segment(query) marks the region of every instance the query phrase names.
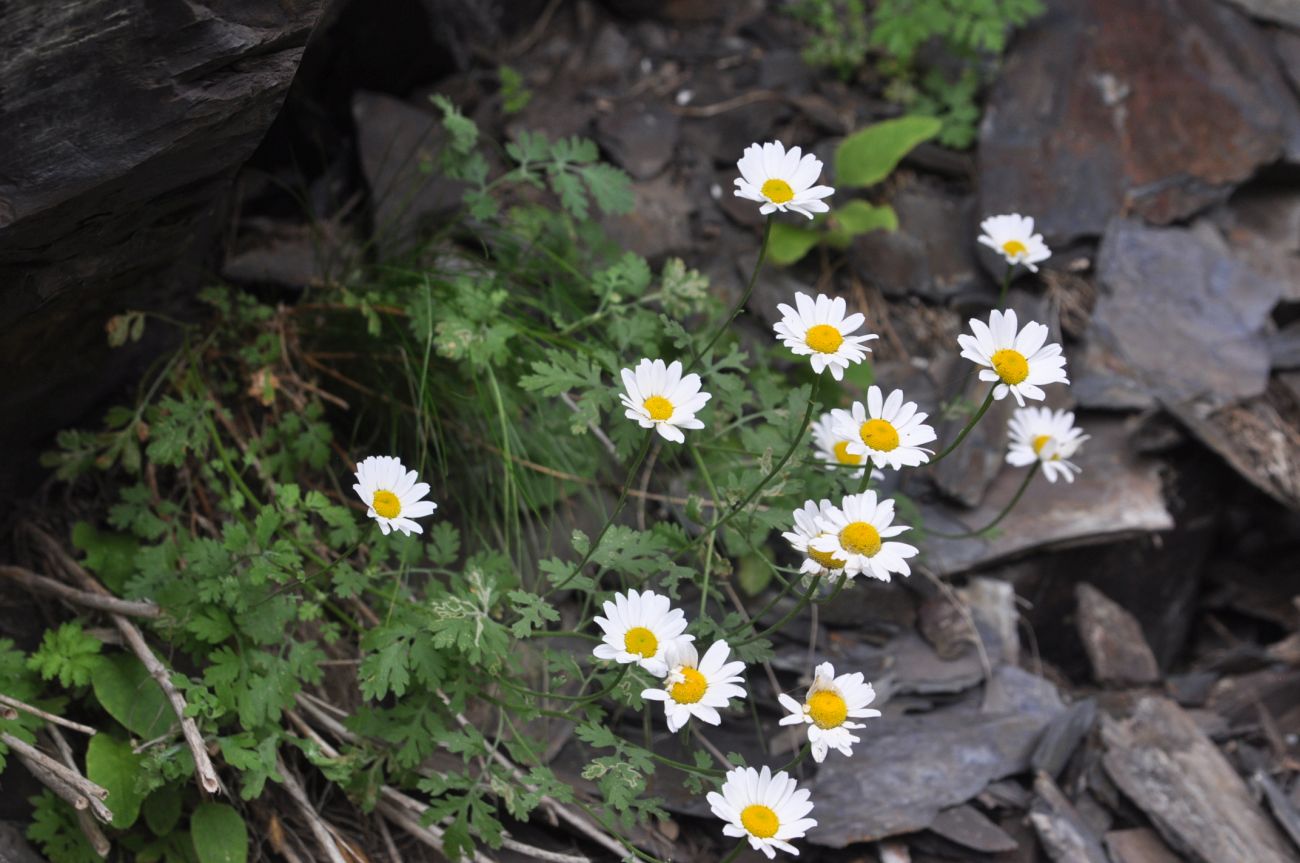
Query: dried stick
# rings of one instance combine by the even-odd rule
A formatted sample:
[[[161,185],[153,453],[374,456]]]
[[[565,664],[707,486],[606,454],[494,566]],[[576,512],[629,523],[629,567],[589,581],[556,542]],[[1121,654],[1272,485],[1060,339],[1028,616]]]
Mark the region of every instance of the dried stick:
[[[0,693],[0,704],[36,716],[49,722],[58,725],[92,736],[98,732],[95,728],[71,721],[52,714],[7,695]]]
[[[78,810],[76,814],[80,828],[97,854],[101,857],[106,857],[111,849],[111,844],[94,818],[86,811]],[[75,758],[70,746],[57,727],[49,727],[48,732],[54,741],[62,759],[65,765],[71,769],[76,770]]]
[[[134,601],[83,591],[49,578],[16,566],[0,565],[0,577],[5,577],[15,581],[32,591],[53,595],[80,606],[131,617],[155,619],[161,616],[161,610],[156,604],[146,601]]]
[[[36,778],[79,811],[90,808],[98,819],[106,823],[112,821],[113,813],[103,802],[108,796],[107,790],[86,778],[74,769],[65,766],[12,734],[0,734],[0,741],[7,745]]]
[[[552,818],[561,820],[606,849],[622,857],[626,855],[626,849],[615,839],[602,831],[598,827],[565,807],[559,802],[548,796],[541,796],[539,803]],[[516,780],[531,790],[535,790],[526,782],[524,773],[495,747],[492,751],[493,759],[512,774]],[[469,721],[460,713],[455,711],[454,716],[461,727],[469,727]],[[450,711],[450,699],[439,689],[437,693]]]
[[[382,785],[380,789],[381,799],[376,808],[384,816],[422,842],[442,854],[444,831],[435,825],[422,825],[417,817],[429,808],[418,801],[387,785]],[[321,736],[292,709],[284,712],[292,724],[306,737],[314,742],[329,759],[339,758],[339,752]],[[299,693],[298,704],[340,738],[352,743],[357,739],[353,735]],[[476,863],[495,863],[489,858],[476,851],[475,858]],[[410,812],[415,813],[416,817],[411,817]]]
[[[110,613],[111,618],[125,640],[157,683],[171,705],[180,723],[183,736],[191,752],[200,786],[212,795],[224,789],[212,763],[201,735],[194,720],[186,715],[187,705],[183,696],[171,681],[169,672],[148,646],[141,632],[130,620],[118,613]],[[31,530],[50,553],[89,591],[107,596],[111,595],[97,580],[69,555],[55,539],[41,529],[31,526]]]
[[[290,771],[282,759],[277,757],[277,768],[283,779],[283,785],[299,809],[308,826],[327,859],[333,863],[348,863],[344,859],[325,824],[310,802],[305,791],[295,775]]]

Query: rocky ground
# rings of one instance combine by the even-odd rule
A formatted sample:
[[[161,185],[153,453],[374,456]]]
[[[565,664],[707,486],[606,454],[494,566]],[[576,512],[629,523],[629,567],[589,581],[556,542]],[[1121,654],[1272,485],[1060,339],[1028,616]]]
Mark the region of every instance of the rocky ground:
[[[817,258],[763,276],[746,324],[762,330],[793,288],[844,294],[879,334],[876,376],[926,403],[960,394],[955,335],[996,297],[998,268],[973,242],[983,214],[1033,214],[1056,253],[1041,271],[1012,285],[1012,306],[1050,324],[1066,345],[1072,384],[1050,403],[1075,408],[1090,439],[1077,460],[1084,473],[1072,486],[1037,483],[992,538],[927,541],[923,564],[905,586],[856,588],[818,618],[797,618],[773,665],[780,671],[806,668],[808,652],[867,672],[884,702],[854,758],[807,769],[820,822],[804,855],[814,860],[1278,863],[1300,860],[1300,242],[1300,13],[1293,4],[1263,0],[1061,0],[1012,42],[971,153],[922,145],[872,198],[895,206],[900,230],[860,237],[843,260]],[[441,143],[429,94],[445,93],[497,139],[525,130],[590,137],[635,179],[638,209],[610,227],[615,240],[655,261],[676,254],[710,275],[717,292],[737,296],[757,240],[757,213],[730,196],[735,161],[746,144],[777,137],[828,157],[839,137],[895,112],[863,81],[847,85],[810,71],[799,58],[799,27],[763,1],[526,3],[513,25],[426,17],[418,4],[389,3],[362,28],[348,3],[316,33],[288,106],[241,175],[220,275],[289,298],[304,285],[332,282],[362,262],[397,258],[446,212],[457,191],[419,166]],[[1009,404],[1000,403],[973,441],[912,493],[933,528],[958,531],[989,522],[1020,484],[1002,462]],[[716,846],[693,830],[702,802],[659,788],[680,818],[652,837],[677,860],[710,860]],[[521,72],[533,98],[519,113],[504,114],[494,69],[504,62]],[[366,46],[410,12],[430,28],[383,53]],[[585,760],[575,741],[556,749],[556,772],[576,772]],[[722,747],[746,751],[754,742],[718,732]]]
[[[955,333],[994,296],[996,264],[976,251],[976,224],[985,213],[1032,213],[1057,252],[1041,273],[1015,283],[1012,303],[1064,337],[1074,385],[1053,403],[1076,408],[1088,433],[1080,480],[1068,488],[1038,483],[994,538],[928,541],[923,571],[902,590],[864,587],[819,620],[801,619],[775,666],[802,669],[811,634],[817,655],[867,671],[886,703],[857,756],[809,771],[821,823],[809,841],[828,860],[947,860],[1254,863],[1300,860],[1300,684],[1300,292],[1300,17],[1290,5],[1251,0],[1062,1],[1014,41],[988,101],[977,147],[969,154],[922,145],[875,197],[896,207],[901,229],[859,238],[844,262],[818,260],[766,273],[751,307],[753,327],[770,326],[777,303],[797,288],[836,291],[869,312],[879,377],[927,401],[956,393]],[[345,201],[351,157],[380,255],[394,254],[444,211],[452,191],[417,165],[440,141],[426,95],[444,92],[496,134],[588,135],[635,179],[638,209],[611,227],[616,240],[652,259],[680,254],[733,296],[755,245],[757,215],[730,195],[735,159],[747,143],[776,137],[829,154],[840,136],[892,113],[865,85],[846,85],[810,71],[798,57],[798,28],[763,2],[551,4],[505,47],[401,95],[358,89],[349,100],[356,135],[314,181],[312,201]],[[290,287],[335,276],[361,253],[360,221],[344,206],[312,225],[264,217],[253,195],[224,266],[227,279]],[[1006,405],[920,490],[928,523],[943,530],[983,524],[1008,501],[1019,481],[1002,467]],[[505,60],[521,72],[534,97],[520,113],[505,116],[488,68]],[[661,838],[679,860],[708,859],[712,849],[670,824]],[[682,816],[703,815],[700,802],[666,792]],[[572,743],[556,757],[557,770],[584,763]],[[246,170],[250,189],[268,186],[261,169]]]

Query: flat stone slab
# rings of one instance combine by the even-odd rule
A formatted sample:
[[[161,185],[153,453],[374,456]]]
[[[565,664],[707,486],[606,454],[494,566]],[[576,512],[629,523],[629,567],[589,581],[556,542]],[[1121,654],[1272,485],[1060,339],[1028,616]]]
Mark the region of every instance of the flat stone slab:
[[[1106,750],[1102,760],[1106,771],[1123,793],[1148,815],[1164,839],[1188,860],[1209,863],[1236,861],[1255,863],[1295,863],[1300,857],[1252,797],[1243,780],[1187,713],[1172,701],[1160,696],[1141,699],[1131,718],[1123,721],[1103,718],[1102,737]]]
[[[1160,679],[1160,670],[1139,623],[1129,612],[1090,584],[1080,583],[1076,588],[1078,611],[1076,621],[1080,637],[1092,668],[1094,679],[1103,684],[1130,685],[1143,685],[1155,683]]]
[[[922,551],[918,562],[940,575],[952,575],[1045,547],[1101,541],[1132,533],[1172,530],[1174,521],[1164,502],[1159,461],[1133,456],[1122,419],[1089,416],[1079,422],[1091,436],[1073,459],[1083,470],[1073,483],[1050,483],[1043,477],[1036,477],[1015,509],[1002,522],[993,536],[949,539],[931,535],[918,544]],[[958,514],[951,508],[923,504],[924,523],[946,533],[968,531],[988,524],[1011,500],[1023,479],[1023,469],[1006,467],[997,477],[980,508]]]
[[[819,825],[808,837],[813,844],[836,848],[919,830],[930,826],[941,811],[964,803],[984,791],[989,783],[1025,770],[1038,738],[1052,717],[1051,713],[991,714],[950,712],[939,714],[876,719],[859,733],[863,741],[855,745],[853,758],[827,758],[811,783]]]
[[[1190,228],[1150,228],[1134,220],[1118,219],[1109,225],[1098,253],[1099,296],[1087,336],[1117,356],[1129,368],[1140,387],[1165,404],[1199,403],[1214,409],[1264,392],[1271,360],[1265,337],[1271,312],[1286,291],[1284,283],[1250,267],[1235,257],[1219,232],[1206,222]]]
[[[1295,102],[1273,58],[1267,37],[1236,9],[1217,0],[1053,0],[1047,13],[1019,36],[988,99],[978,151],[982,214],[1017,212],[1033,215],[1050,242],[1100,234],[1112,217],[1124,211],[1162,225],[1184,218],[1224,198],[1259,168],[1300,147]]]

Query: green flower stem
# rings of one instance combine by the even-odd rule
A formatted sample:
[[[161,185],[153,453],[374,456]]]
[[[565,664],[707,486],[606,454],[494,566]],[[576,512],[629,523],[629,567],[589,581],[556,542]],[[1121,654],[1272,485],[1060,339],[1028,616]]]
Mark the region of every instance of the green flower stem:
[[[796,756],[779,770],[789,773],[794,768],[801,764],[808,756],[811,752],[811,739],[804,744],[804,745]]]
[[[717,341],[744,309],[754,289],[757,277],[766,258],[773,222],[773,215],[769,214],[765,222],[758,256],[744,292],[739,300],[732,308],[728,315],[703,348],[694,357],[685,371],[691,371],[713,347]]]
[[[747,840],[741,839],[723,859],[719,863],[732,863],[747,844]]]
[[[1008,294],[1010,279],[1015,266],[1009,263],[1002,279],[999,300],[999,309],[1004,310],[1006,306],[1006,302]]]
[[[858,494],[862,494],[869,489],[874,467],[870,457],[864,456],[864,472],[858,488]]]
[[[840,576],[837,580],[830,594],[826,597],[819,600],[815,599],[811,601],[818,605],[823,605],[833,601],[844,588],[850,580],[848,574],[842,572]]]
[[[544,598],[561,589],[580,574],[597,550],[602,540],[616,520],[626,502],[637,473],[649,452],[656,431],[652,428],[647,431],[642,444],[630,467],[621,489],[621,493],[612,512],[599,533],[591,542],[586,553],[570,575],[561,582],[551,587],[543,594]]]
[[[569,630],[539,630],[529,634],[528,638],[549,637],[569,637],[582,639],[598,643],[602,641],[600,637],[591,633]]]
[[[689,549],[722,528],[754,501],[771,480],[780,472],[801,444],[806,433],[817,405],[823,378],[819,376],[813,385],[802,422],[799,430],[792,440],[791,445],[771,471],[764,476],[739,504],[711,524],[689,544]]]
[[[500,679],[507,687],[520,694],[536,697],[579,704],[594,702],[608,696],[622,681],[628,669],[629,665],[621,665],[617,676],[601,691],[587,695],[580,694],[571,696],[538,691],[521,685],[505,678]]]
[[[714,778],[721,778],[725,777],[725,771],[716,770],[709,768],[704,768],[670,759],[652,751],[646,752],[654,760],[678,771]]]
[[[705,617],[709,593],[709,586],[712,561],[717,533],[710,531],[706,554],[702,583],[702,590],[699,617]],[[689,445],[689,450],[699,469],[709,491],[712,500],[716,502],[721,499],[705,462],[694,445]]]
[[[793,578],[784,583],[783,587],[757,614],[752,616],[750,621],[725,634],[725,639],[729,640],[752,626],[752,621],[761,618],[770,612],[778,602],[792,591],[799,580]]]
[[[976,425],[992,405],[997,384],[995,383],[989,392],[981,406],[972,418],[961,430],[953,442],[927,463],[931,465],[936,464],[956,449]]]
[[[993,529],[1014,509],[1029,486],[1034,477],[1039,472],[1036,464],[1028,472],[1012,499],[999,513],[996,517],[985,526],[969,532],[951,534],[932,530],[923,530],[926,535],[949,539],[958,539],[974,537]]]
[[[819,586],[822,576],[819,574],[813,578],[807,590],[791,610],[773,625],[733,645],[733,648],[748,645],[780,629],[805,608]],[[845,576],[841,576],[842,581]]]

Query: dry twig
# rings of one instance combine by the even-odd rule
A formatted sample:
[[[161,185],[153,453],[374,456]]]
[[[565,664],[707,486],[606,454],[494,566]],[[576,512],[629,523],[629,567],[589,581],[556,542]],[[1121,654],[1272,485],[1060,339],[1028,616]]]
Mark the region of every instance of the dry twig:
[[[92,736],[98,732],[95,728],[71,721],[52,714],[7,695],[0,693],[0,704],[38,717],[48,722],[58,725]]]
[[[79,590],[63,583],[16,566],[0,565],[0,577],[8,578],[35,592],[53,595],[79,606],[135,618],[155,619],[161,616],[161,609],[153,602],[124,600],[118,597]]]
[[[172,682],[168,670],[151,650],[139,629],[123,615],[110,612],[111,618],[127,643],[160,687],[173,709],[180,723],[182,733],[191,752],[200,784],[205,791],[214,794],[223,790],[220,780],[212,763],[201,735],[194,720],[186,715],[187,702]],[[51,555],[57,559],[65,570],[82,583],[86,590],[105,596],[112,596],[93,576],[77,563],[53,537],[32,525],[31,531]]]

